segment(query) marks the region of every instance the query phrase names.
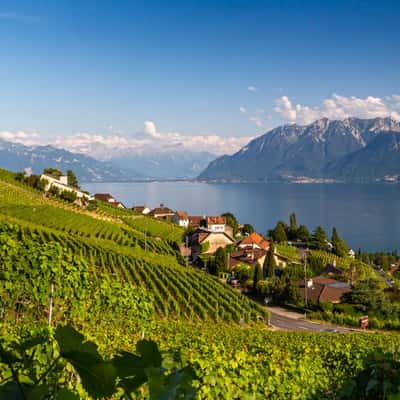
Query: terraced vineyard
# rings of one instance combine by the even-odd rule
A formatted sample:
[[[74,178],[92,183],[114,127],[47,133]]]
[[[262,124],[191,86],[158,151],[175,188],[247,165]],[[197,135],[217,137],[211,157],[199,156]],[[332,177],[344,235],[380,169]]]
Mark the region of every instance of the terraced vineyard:
[[[124,218],[124,222],[136,230],[156,238],[162,238],[162,239],[178,243],[182,242],[183,238],[184,230],[176,225],[172,223],[163,221],[159,221],[147,216],[138,216],[134,218]]]
[[[234,322],[256,320],[264,316],[263,309],[242,295],[221,283],[218,279],[187,267],[180,265],[172,242],[163,239],[177,237],[183,231],[169,224],[145,218],[154,236],[142,232],[143,225],[136,229],[136,219],[126,218],[122,221],[111,222],[91,216],[73,207],[54,201],[50,202],[39,193],[19,185],[13,185],[0,180],[0,224],[10,224],[19,229],[19,234],[41,243],[57,242],[74,254],[78,254],[84,257],[100,271],[115,275],[149,290],[154,295],[156,312],[162,317],[183,318],[189,320],[221,320]],[[111,218],[116,216],[106,214],[106,208],[101,208],[101,216]]]
[[[309,259],[314,259],[320,261],[321,265],[326,265],[330,263],[336,262],[337,267],[342,269],[346,272],[350,272],[352,267],[352,263],[354,263],[360,276],[360,280],[364,275],[366,279],[367,277],[373,277],[379,281],[380,278],[376,271],[369,265],[364,263],[359,260],[356,260],[350,257],[339,257],[331,253],[315,250],[311,250],[309,253]]]

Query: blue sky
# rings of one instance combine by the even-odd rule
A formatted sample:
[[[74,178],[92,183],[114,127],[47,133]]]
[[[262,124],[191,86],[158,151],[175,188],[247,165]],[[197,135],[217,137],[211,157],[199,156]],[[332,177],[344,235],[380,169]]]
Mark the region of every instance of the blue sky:
[[[223,137],[255,136],[279,124],[290,122],[306,123],[321,116],[345,117],[351,114],[363,117],[387,115],[398,116],[400,111],[400,51],[399,1],[198,1],[51,1],[3,0],[0,4],[0,118],[0,130],[12,134],[18,132],[34,132],[47,140],[75,135],[81,133],[128,136],[143,130],[144,121],[154,121],[150,134],[177,133],[184,136],[217,135]]]

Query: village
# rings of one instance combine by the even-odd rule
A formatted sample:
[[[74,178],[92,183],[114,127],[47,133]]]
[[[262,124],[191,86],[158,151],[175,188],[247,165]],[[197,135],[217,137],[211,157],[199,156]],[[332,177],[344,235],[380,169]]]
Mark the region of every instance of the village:
[[[278,278],[291,263],[303,267],[304,262],[296,261],[291,258],[279,253],[276,246],[271,246],[271,241],[266,239],[262,234],[255,232],[251,226],[246,230],[244,225],[234,221],[233,225],[237,224],[237,228],[229,225],[227,219],[234,218],[232,214],[206,216],[190,215],[185,211],[180,210],[175,211],[161,203],[158,207],[151,209],[144,205],[135,205],[130,208],[133,212],[142,214],[148,217],[175,224],[186,230],[185,243],[180,245],[180,252],[190,266],[204,269],[207,272],[213,272],[233,287],[247,293],[254,287],[254,280],[249,279],[257,268],[261,268],[263,279],[269,275],[265,267],[268,253],[272,250],[274,273]],[[342,275],[342,271],[336,267],[335,259],[332,263],[328,263],[318,276],[298,280],[298,287],[299,293],[306,302],[324,302],[339,303],[342,296],[352,290],[349,284],[333,278]],[[125,205],[107,193],[98,193],[93,196],[95,200],[104,202],[114,207],[128,209]],[[299,254],[303,260],[308,249],[300,243],[289,243]],[[221,269],[214,270],[210,267],[219,253],[223,256]],[[349,256],[354,258],[354,251],[349,249]],[[328,242],[328,248],[332,248],[332,244]]]

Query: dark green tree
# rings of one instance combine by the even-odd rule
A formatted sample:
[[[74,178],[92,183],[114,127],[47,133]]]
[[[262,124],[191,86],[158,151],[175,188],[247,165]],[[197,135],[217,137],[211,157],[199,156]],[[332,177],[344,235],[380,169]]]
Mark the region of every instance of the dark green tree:
[[[221,215],[221,216],[226,218],[226,222],[233,230],[233,234],[235,235],[237,234],[239,229],[239,225],[237,220],[235,216],[231,213],[229,212],[227,212]]]
[[[290,240],[296,240],[297,238],[297,233],[298,229],[297,222],[296,214],[295,213],[291,213],[289,218],[290,222],[289,221],[289,226],[287,235]]]
[[[222,272],[225,272],[227,269],[227,254],[225,249],[221,247],[217,249],[217,250],[214,257],[215,269],[215,275],[219,276],[218,275]]]
[[[317,227],[313,233],[312,238],[312,245],[315,249],[320,250],[326,251],[328,249],[327,242],[327,238],[326,234],[324,230],[321,226],[317,226]]]
[[[256,292],[257,290],[257,283],[263,279],[263,272],[261,266],[257,263],[254,268],[253,283],[253,291]]]
[[[275,251],[273,242],[271,242],[268,250],[266,255],[263,267],[263,276],[271,278],[275,277],[276,262],[275,261],[274,255]]]
[[[245,223],[242,229],[243,234],[250,234],[254,232],[255,231],[254,227],[250,224],[247,223],[246,225]]]
[[[335,254],[340,257],[344,257],[344,256],[348,255],[349,249],[349,248],[345,242],[339,236],[335,227],[332,230],[332,234],[331,241],[333,248],[332,250],[334,254]]]
[[[310,233],[308,229],[305,225],[300,225],[297,231],[297,239],[301,241],[301,242],[308,243],[310,240]]]
[[[279,221],[276,225],[274,229],[271,232],[270,230],[270,235],[274,241],[274,242],[281,243],[285,242],[287,241],[287,237],[286,232],[287,226],[283,221]]]
[[[68,184],[69,185],[73,187],[78,189],[80,188],[78,180],[75,174],[72,170],[68,170],[67,172]]]
[[[55,178],[58,178],[63,175],[62,171],[56,168],[48,168],[44,169],[43,173],[47,175],[51,176]]]

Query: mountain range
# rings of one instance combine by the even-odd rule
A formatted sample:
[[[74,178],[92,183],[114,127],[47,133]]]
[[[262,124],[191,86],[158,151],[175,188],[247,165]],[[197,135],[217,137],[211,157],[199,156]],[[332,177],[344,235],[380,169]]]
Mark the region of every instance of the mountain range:
[[[324,118],[307,125],[300,125],[294,124],[278,127],[251,141],[239,151],[231,156],[222,156],[211,162],[205,170],[199,175],[199,179],[210,181],[298,181],[329,180],[351,182],[372,182],[388,180],[397,180],[400,175],[400,122],[389,118],[362,119],[356,118],[349,118],[342,120],[331,120]]]
[[[100,161],[88,156],[74,153],[61,149],[50,146],[27,146],[2,140],[0,140],[0,167],[15,171],[21,171],[29,169],[34,173],[40,174],[46,167],[52,167],[57,168],[65,172],[69,169],[73,170],[80,181],[128,181],[134,179],[139,179],[143,177],[134,170],[119,167],[110,162]]]
[[[64,171],[71,169],[75,172],[79,180],[88,182],[101,181],[124,181],[158,179],[190,179],[196,177],[216,156],[207,152],[176,151],[137,153],[129,151],[108,151],[111,155],[108,159],[104,159],[104,154],[97,158],[78,152],[73,152],[49,145],[45,146],[29,146],[0,139],[0,167],[15,171],[22,171],[29,168],[34,173],[41,173],[44,168],[51,167],[59,168]]]

